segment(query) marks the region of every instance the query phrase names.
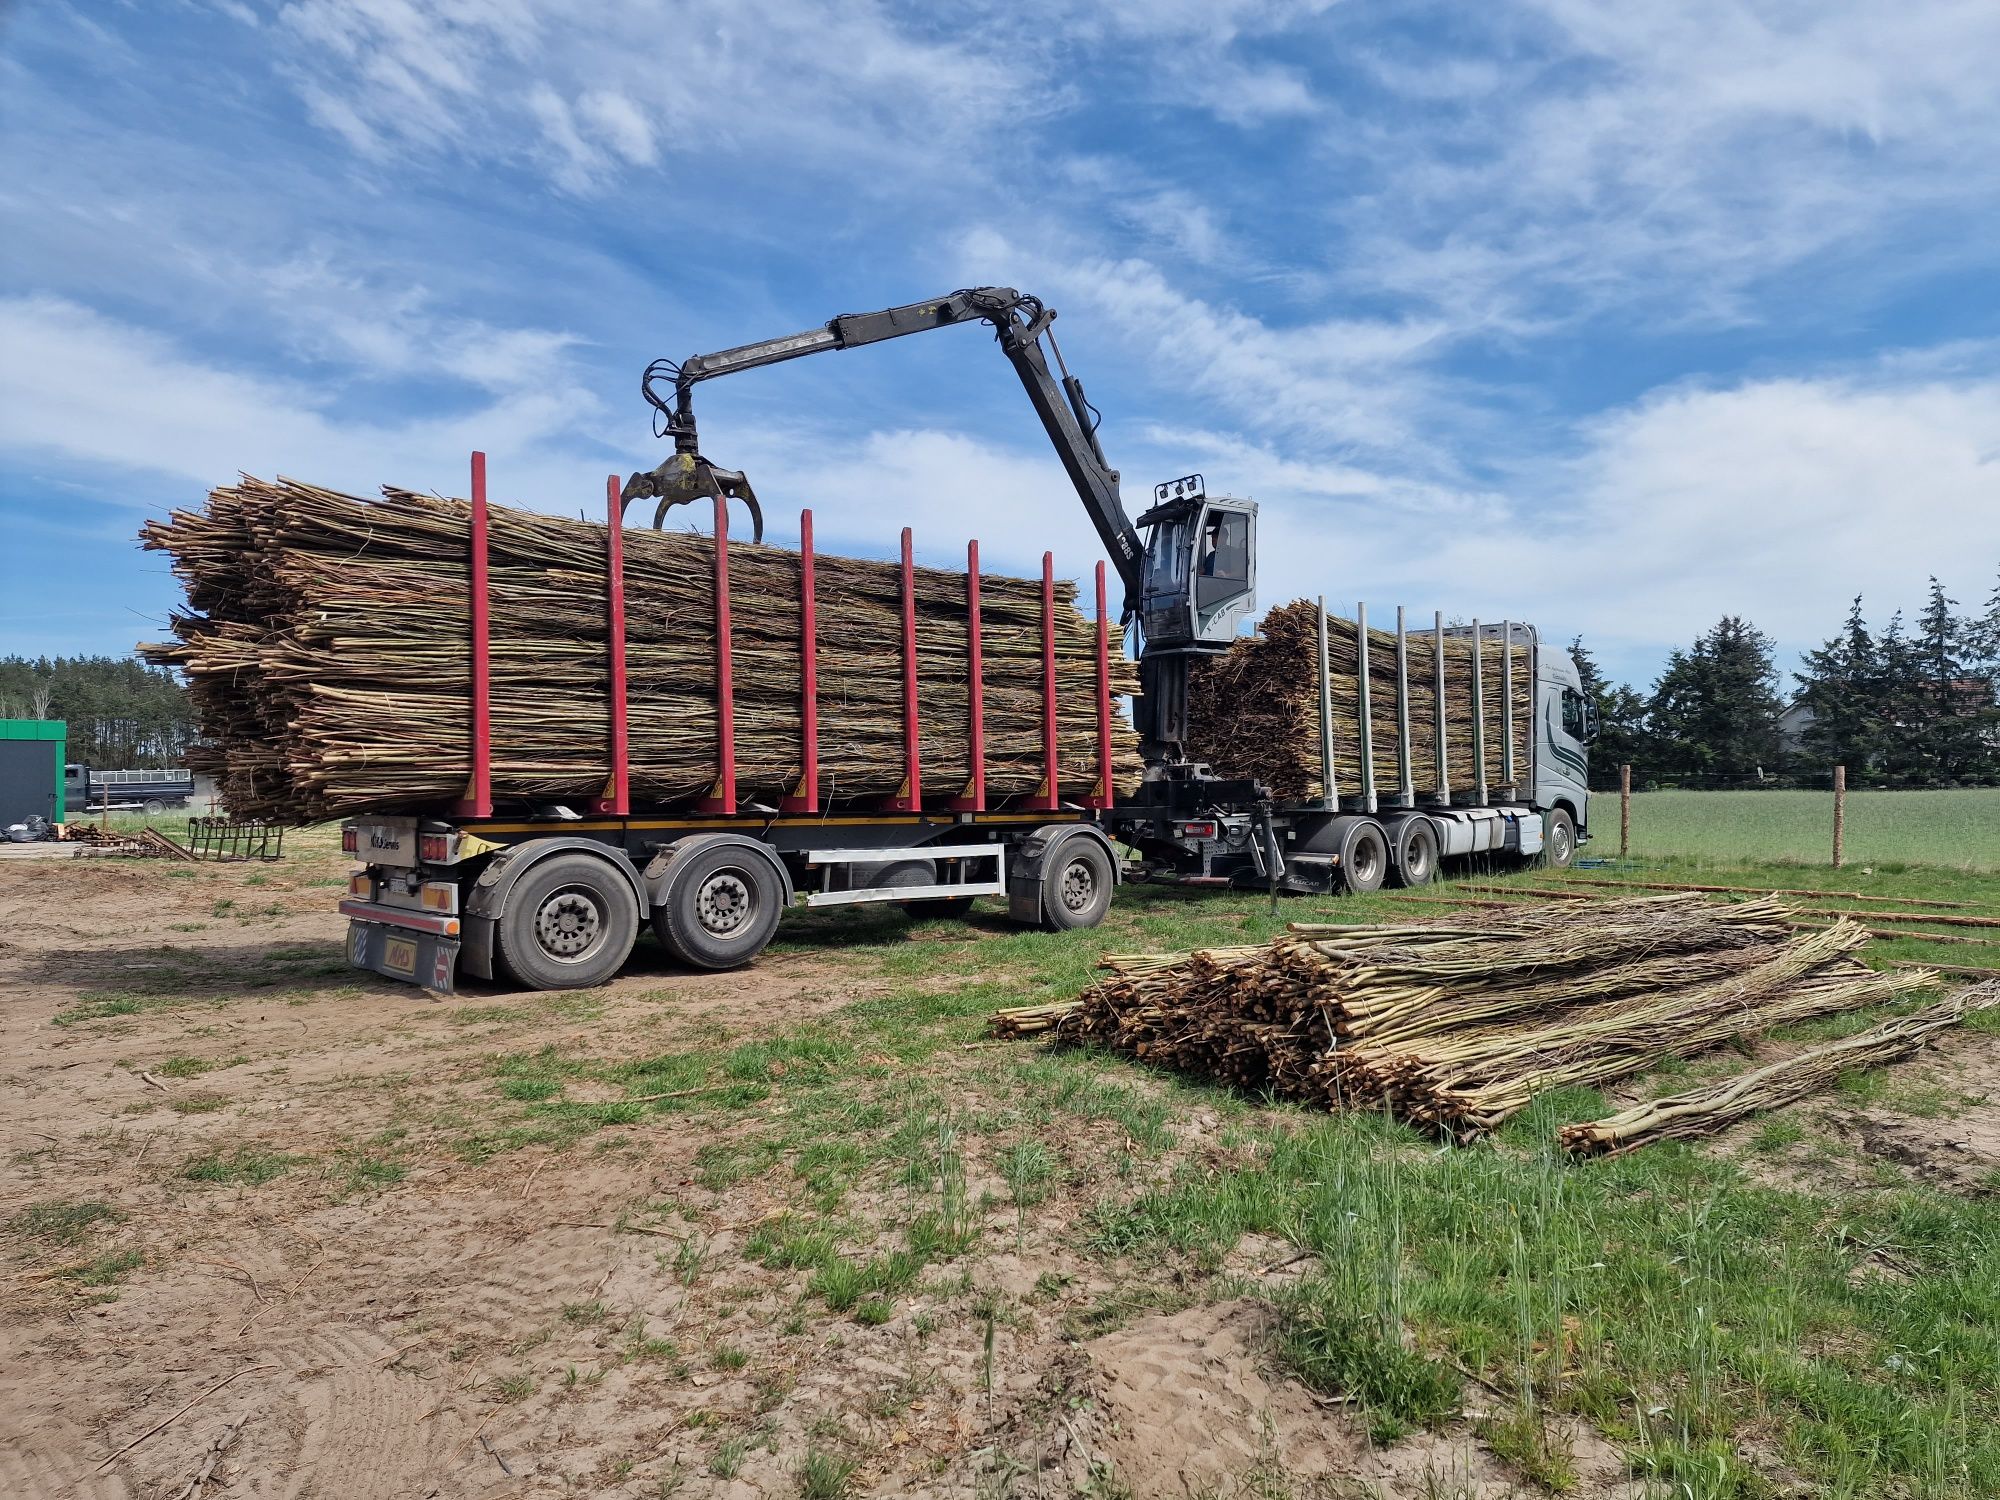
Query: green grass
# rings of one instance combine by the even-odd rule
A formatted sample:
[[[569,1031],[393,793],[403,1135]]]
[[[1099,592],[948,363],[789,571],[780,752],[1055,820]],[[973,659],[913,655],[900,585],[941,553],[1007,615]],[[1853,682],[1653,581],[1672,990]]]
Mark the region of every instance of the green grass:
[[[59,1277],[86,1287],[102,1287],[116,1285],[145,1262],[142,1252],[129,1251],[108,1253],[88,1263],[66,1268],[58,1273]]]
[[[1832,797],[1829,792],[1795,790],[1717,792],[1668,790],[1633,794],[1631,852],[1637,859],[1666,856],[1734,863],[1762,861],[1828,865],[1831,857]],[[1951,869],[2000,871],[2000,787],[1937,790],[1849,792],[1846,804],[1845,853],[1851,866],[1922,864]],[[1589,810],[1593,839],[1585,855],[1617,852],[1618,804],[1616,792],[1593,794]]]
[[[33,1204],[16,1213],[4,1226],[10,1235],[62,1246],[81,1244],[94,1227],[122,1221],[125,1215],[108,1203],[92,1200],[75,1201],[56,1199]]]
[[[260,1186],[287,1172],[307,1159],[300,1156],[283,1154],[250,1147],[238,1147],[231,1154],[211,1153],[191,1158],[183,1166],[179,1175],[185,1180],[226,1185]]]

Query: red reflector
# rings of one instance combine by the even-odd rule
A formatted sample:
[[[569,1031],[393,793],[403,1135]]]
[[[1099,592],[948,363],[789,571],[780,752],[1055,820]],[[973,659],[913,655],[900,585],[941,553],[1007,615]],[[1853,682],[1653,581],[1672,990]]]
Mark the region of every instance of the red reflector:
[[[341,848],[344,853],[354,854],[358,852],[358,830],[353,827],[343,827],[341,835]]]
[[[420,859],[426,862],[446,862],[449,858],[449,836],[441,834],[425,834],[420,836],[419,847]]]
[[[1212,822],[1188,823],[1181,826],[1184,836],[1202,838],[1213,838],[1216,833],[1216,825]]]

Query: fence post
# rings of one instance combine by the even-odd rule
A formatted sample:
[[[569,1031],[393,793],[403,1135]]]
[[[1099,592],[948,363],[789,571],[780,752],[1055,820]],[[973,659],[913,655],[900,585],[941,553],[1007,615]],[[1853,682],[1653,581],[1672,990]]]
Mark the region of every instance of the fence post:
[[[1621,860],[1627,857],[1629,850],[1631,787],[1631,767],[1629,763],[1620,765],[1620,799],[1619,854]]]
[[[1846,776],[1844,764],[1833,768],[1833,793],[1834,797],[1832,866],[1837,869],[1844,864],[1844,829]]]

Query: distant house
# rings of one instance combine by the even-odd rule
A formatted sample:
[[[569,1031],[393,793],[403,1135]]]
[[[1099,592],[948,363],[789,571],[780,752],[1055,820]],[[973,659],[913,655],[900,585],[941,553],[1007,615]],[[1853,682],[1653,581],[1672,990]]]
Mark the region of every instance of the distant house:
[[[1815,721],[1817,716],[1801,697],[1795,697],[1781,712],[1777,720],[1780,749],[1784,756],[1793,757],[1803,753],[1805,735]]]

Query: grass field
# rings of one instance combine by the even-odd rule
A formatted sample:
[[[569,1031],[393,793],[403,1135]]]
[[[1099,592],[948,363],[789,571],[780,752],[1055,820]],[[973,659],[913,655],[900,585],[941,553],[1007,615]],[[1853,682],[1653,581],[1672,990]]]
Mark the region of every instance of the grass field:
[[[1635,793],[1632,799],[1631,853],[1637,857],[1669,856],[1703,861],[1829,864],[1831,850],[1832,794],[1813,791],[1672,791]],[[1851,865],[1928,865],[1967,870],[2000,870],[2000,788],[1912,791],[1859,791],[1848,794],[1846,810],[1846,860]],[[1593,794],[1591,805],[1592,855],[1617,852],[1618,800],[1614,793]]]

